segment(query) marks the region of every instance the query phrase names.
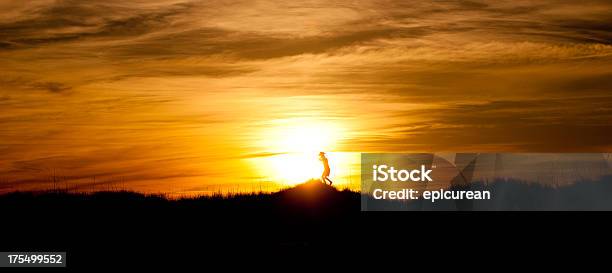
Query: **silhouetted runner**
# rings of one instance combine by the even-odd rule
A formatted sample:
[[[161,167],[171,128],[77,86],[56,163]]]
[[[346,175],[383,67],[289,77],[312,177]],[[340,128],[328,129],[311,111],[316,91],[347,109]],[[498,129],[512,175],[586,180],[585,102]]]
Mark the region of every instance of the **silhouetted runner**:
[[[322,161],[322,162],[324,166],[324,170],[321,177],[321,181],[324,183],[330,182],[329,183],[330,187],[333,183],[329,177],[328,177],[330,174],[330,167],[327,159],[324,152],[320,152],[319,155],[319,160]]]

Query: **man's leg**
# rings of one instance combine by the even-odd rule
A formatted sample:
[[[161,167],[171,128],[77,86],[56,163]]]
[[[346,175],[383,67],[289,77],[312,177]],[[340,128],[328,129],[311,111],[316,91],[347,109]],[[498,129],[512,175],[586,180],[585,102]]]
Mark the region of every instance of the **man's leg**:
[[[333,181],[327,177],[324,178],[328,181],[329,181],[329,182],[330,187],[333,183]]]

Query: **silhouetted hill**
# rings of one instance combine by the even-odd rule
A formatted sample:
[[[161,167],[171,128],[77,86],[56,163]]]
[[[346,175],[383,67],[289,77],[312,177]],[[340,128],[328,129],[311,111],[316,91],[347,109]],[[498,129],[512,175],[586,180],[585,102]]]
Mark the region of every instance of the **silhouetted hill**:
[[[518,215],[489,214],[489,218],[496,217],[495,221],[485,218],[481,214],[360,212],[360,193],[339,190],[316,181],[311,181],[277,193],[267,194],[245,194],[229,196],[206,196],[173,200],[159,195],[149,195],[125,191],[85,194],[58,192],[16,192],[0,196],[1,231],[4,236],[1,243],[2,249],[26,251],[57,250],[67,251],[73,267],[104,263],[110,266],[119,263],[139,264],[152,262],[157,263],[187,259],[195,263],[207,255],[234,255],[238,253],[259,256],[270,255],[269,249],[302,247],[315,248],[325,256],[337,249],[354,251],[394,246],[403,241],[412,243],[416,240],[470,240],[486,232],[502,241],[494,227],[485,231],[481,228],[495,222],[497,226],[519,230],[528,230],[531,225],[552,230],[563,225],[568,218],[535,217],[528,222],[520,220]],[[554,188],[514,181],[502,181],[471,184],[472,189],[490,189],[494,199],[481,204],[472,204],[474,209],[486,209],[485,203],[495,209],[526,210],[552,208],[551,204],[567,204],[560,209],[612,209],[608,196],[612,185],[609,176],[601,181],[580,182],[570,186]],[[436,209],[456,210],[456,204],[451,201],[441,201]],[[433,209],[428,204],[413,202],[407,204],[413,210]],[[108,252],[115,257],[130,257],[129,260],[108,260]],[[426,242],[418,246],[435,246],[435,243]],[[449,235],[445,236],[421,236],[424,234]],[[522,233],[525,238],[536,233]],[[467,238],[459,234],[470,234]],[[507,240],[508,245],[516,242]]]
[[[101,258],[87,255],[107,250],[128,256],[156,249],[172,249],[188,256],[187,246],[212,250],[216,252],[257,251],[270,248],[304,246],[316,247],[339,242],[341,233],[357,226],[360,208],[359,192],[339,191],[318,181],[311,181],[292,188],[271,194],[245,194],[229,196],[206,196],[173,200],[161,196],[122,191],[114,192],[99,192],[88,194],[57,192],[16,192],[0,196],[0,213],[4,224],[2,228],[4,233],[14,235],[4,240],[2,246],[6,249],[35,250],[69,250],[73,261],[78,260],[84,264]]]

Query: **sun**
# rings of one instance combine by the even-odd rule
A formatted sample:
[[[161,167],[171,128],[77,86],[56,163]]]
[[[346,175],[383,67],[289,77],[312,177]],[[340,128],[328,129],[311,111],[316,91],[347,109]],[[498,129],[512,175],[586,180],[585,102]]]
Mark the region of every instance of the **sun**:
[[[300,153],[288,153],[267,158],[268,164],[268,176],[274,181],[284,184],[292,185],[304,182],[310,179],[318,178],[323,170],[320,162],[318,162],[316,154]]]
[[[265,176],[272,180],[291,185],[303,182],[313,178],[318,178],[322,172],[322,164],[318,160],[318,153],[322,151],[327,152],[336,150],[342,138],[342,128],[340,124],[329,121],[308,119],[291,119],[271,122],[270,126],[264,131],[262,139],[262,145],[268,151],[277,155],[266,157],[264,162],[259,162],[259,167],[265,172]]]
[[[296,119],[288,121],[280,121],[271,128],[266,134],[267,141],[266,146],[276,151],[284,153],[308,153],[333,150],[340,139],[340,133],[341,129],[338,124],[327,121],[322,121],[302,119]]]

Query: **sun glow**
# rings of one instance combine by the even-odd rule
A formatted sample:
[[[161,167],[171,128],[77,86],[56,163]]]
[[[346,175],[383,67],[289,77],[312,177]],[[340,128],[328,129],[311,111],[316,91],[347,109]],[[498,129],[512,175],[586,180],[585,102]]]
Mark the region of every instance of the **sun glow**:
[[[301,183],[310,179],[318,178],[323,170],[321,163],[317,159],[317,154],[297,153],[290,153],[267,158],[269,174],[270,178],[283,184],[293,185],[296,184]]]
[[[265,173],[263,175],[275,181],[285,184],[293,185],[314,178],[319,178],[323,170],[321,162],[318,159],[318,153],[322,151],[327,152],[333,151],[338,148],[338,143],[341,141],[343,128],[338,124],[332,122],[315,120],[301,119],[285,120],[273,121],[270,127],[263,134],[262,145],[268,151],[279,154],[265,158],[264,162],[259,161],[259,167]],[[329,153],[330,164],[334,164],[333,153]]]
[[[267,149],[281,153],[311,153],[323,151],[329,151],[334,150],[341,139],[342,129],[339,125],[331,122],[301,119],[293,119],[291,120],[283,120],[273,122],[271,129],[264,134],[264,145]]]

